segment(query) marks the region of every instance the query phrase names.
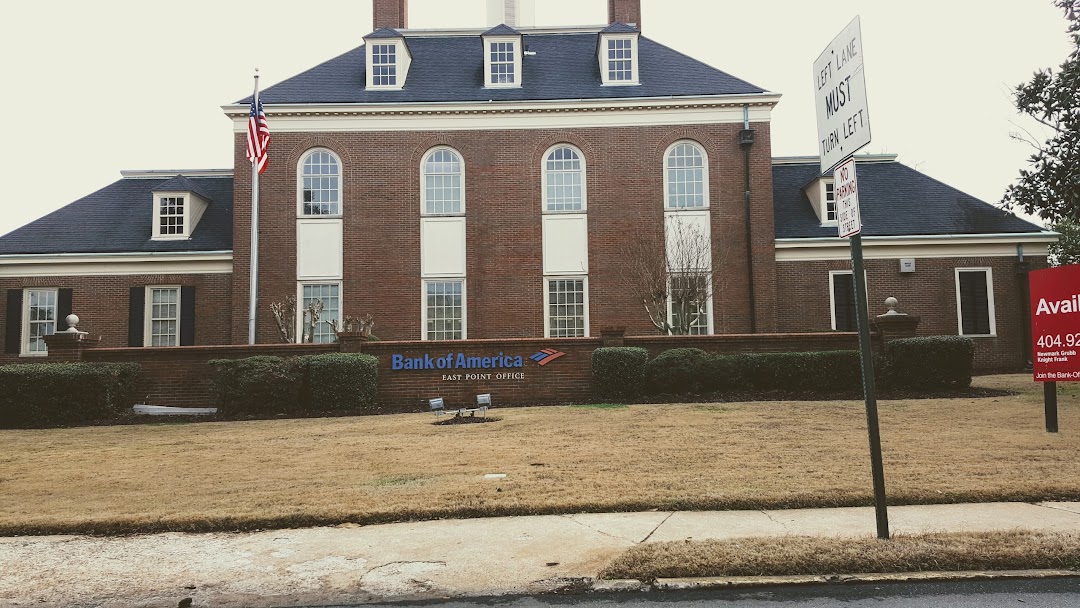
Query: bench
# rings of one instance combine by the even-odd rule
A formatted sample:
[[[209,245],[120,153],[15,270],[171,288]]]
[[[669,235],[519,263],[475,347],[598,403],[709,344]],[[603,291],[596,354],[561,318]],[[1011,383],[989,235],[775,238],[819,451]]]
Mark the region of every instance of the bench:
[[[485,418],[487,411],[491,406],[491,398],[490,394],[481,394],[477,396],[477,405],[473,408],[463,407],[455,409],[447,410],[444,401],[442,397],[433,398],[428,401],[430,409],[437,417],[446,414],[452,414],[456,416],[470,415],[474,417],[478,411]]]

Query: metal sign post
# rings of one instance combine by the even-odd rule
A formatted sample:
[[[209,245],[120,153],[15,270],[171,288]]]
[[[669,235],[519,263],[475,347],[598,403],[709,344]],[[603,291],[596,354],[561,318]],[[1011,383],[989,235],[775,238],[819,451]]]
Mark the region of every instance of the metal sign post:
[[[889,533],[883,465],[881,451],[872,348],[866,300],[866,286],[861,238],[862,223],[859,208],[858,187],[853,153],[870,142],[869,114],[866,102],[860,20],[857,16],[829,45],[814,64],[820,161],[823,175],[836,165],[833,175],[836,200],[838,237],[850,240],[859,346],[871,460],[878,538],[889,539]]]

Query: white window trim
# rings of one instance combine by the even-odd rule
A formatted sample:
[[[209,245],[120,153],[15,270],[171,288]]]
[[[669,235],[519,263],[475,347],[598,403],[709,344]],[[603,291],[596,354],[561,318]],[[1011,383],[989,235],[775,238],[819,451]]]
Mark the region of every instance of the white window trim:
[[[483,38],[484,66],[484,88],[520,88],[522,84],[522,46],[523,42],[521,36],[491,36]],[[490,46],[494,43],[507,43],[512,43],[514,47],[514,83],[491,83],[492,72],[491,51]]]
[[[344,209],[344,167],[339,155],[326,147],[315,147],[307,150],[301,155],[297,163],[296,170],[296,218],[301,219],[335,219],[343,217]],[[303,214],[303,207],[303,171],[304,163],[310,155],[317,152],[325,152],[331,155],[337,163],[338,169],[338,214]]]
[[[706,276],[708,281],[709,293],[706,303],[707,325],[707,335],[715,335],[713,307],[714,296],[713,287],[713,275],[711,270],[702,269],[700,273]],[[667,288],[668,289],[667,308],[667,321],[670,326],[673,321],[673,299],[671,296],[671,277],[669,276]]]
[[[578,147],[568,143],[560,143],[550,147],[542,156],[541,167],[541,186],[542,214],[583,214],[587,212],[588,206],[587,177],[587,165],[585,156]],[[547,167],[548,157],[558,148],[569,148],[577,154],[581,164],[581,208],[577,210],[548,210],[547,179],[548,171]]]
[[[974,338],[992,338],[997,337],[996,326],[996,319],[993,284],[992,267],[959,267],[954,269],[957,322],[958,324],[958,335],[967,336]],[[963,331],[963,320],[961,303],[960,282],[960,272],[977,272],[984,271],[986,276],[987,303],[990,334],[965,334]]]
[[[697,141],[689,139],[682,139],[672,143],[665,151],[662,164],[663,168],[662,179],[664,212],[672,213],[705,210],[710,209],[710,159],[705,147]],[[703,183],[703,207],[669,207],[668,173],[669,167],[669,156],[675,147],[684,144],[693,144],[702,155]]]
[[[833,178],[824,178],[820,180],[820,217],[822,226],[837,226],[837,220],[835,216],[832,220],[828,220],[828,204],[827,191],[828,185],[834,184]],[[835,187],[834,190],[834,215],[838,216],[838,209],[837,202],[835,198]]]
[[[411,62],[411,57],[403,40],[391,38],[373,38],[365,40],[366,50],[365,88],[372,90],[402,90],[406,80]],[[395,46],[395,65],[396,85],[379,85],[373,84],[374,76],[373,71],[374,45]]]
[[[298,342],[302,340],[304,324],[303,293],[304,286],[309,285],[336,285],[338,288],[338,295],[339,325],[343,316],[345,296],[344,298],[343,280],[304,280],[297,282],[296,293],[296,302],[297,304],[295,324],[295,335]],[[319,319],[321,323],[325,319]]]
[[[151,240],[161,241],[168,240],[186,240],[190,238],[192,227],[192,211],[193,201],[191,196],[186,192],[177,192],[159,191],[153,193],[154,198],[153,227]],[[178,198],[183,200],[183,232],[179,234],[160,234],[161,204],[161,198]]]
[[[468,339],[468,312],[467,282],[465,277],[440,277],[436,278],[425,278],[421,280],[421,341],[432,341],[427,338],[427,285],[430,283],[451,282],[460,281],[462,285],[462,335],[461,340]]]
[[[602,86],[633,86],[640,85],[639,74],[638,34],[626,33],[628,34],[602,34],[600,47],[598,55]],[[607,56],[608,44],[612,40],[631,40],[631,60],[632,80],[611,80],[608,76],[609,61]]]
[[[833,331],[837,331],[836,314],[835,287],[835,281],[834,277],[837,275],[853,275],[853,270],[829,270],[829,292],[830,306],[831,328]],[[869,291],[868,284],[866,281],[867,275],[864,269],[864,283],[867,287],[864,297],[868,311]],[[857,325],[855,331],[857,331]]]
[[[588,277],[585,275],[552,275],[543,277],[543,305],[544,327],[544,337],[549,338],[551,333],[550,320],[549,282],[555,280],[583,280],[583,304],[584,326],[584,337],[590,337],[590,323],[589,290]]]
[[[177,294],[176,304],[177,308],[177,315],[176,319],[177,325],[176,344],[165,346],[157,346],[160,348],[179,346],[181,338],[182,301],[182,290],[180,285],[146,285],[144,293],[144,310],[143,347],[152,347],[152,291],[155,289],[174,289]]]
[[[48,356],[47,346],[45,351],[35,352],[29,351],[30,326],[29,313],[30,309],[29,292],[34,291],[49,291],[53,292],[56,299],[56,316],[59,316],[59,288],[43,287],[31,287],[23,289],[22,300],[22,320],[20,342],[20,357],[44,357]],[[54,319],[57,328],[59,325],[59,318]]]
[[[466,211],[466,165],[463,154],[456,149],[450,146],[441,145],[430,148],[422,157],[419,169],[420,179],[420,213],[421,217],[453,217],[464,216]],[[431,155],[442,150],[447,150],[452,152],[457,155],[461,165],[461,208],[459,212],[449,213],[426,213],[427,198],[426,181],[427,175],[425,171],[425,167],[428,159]]]

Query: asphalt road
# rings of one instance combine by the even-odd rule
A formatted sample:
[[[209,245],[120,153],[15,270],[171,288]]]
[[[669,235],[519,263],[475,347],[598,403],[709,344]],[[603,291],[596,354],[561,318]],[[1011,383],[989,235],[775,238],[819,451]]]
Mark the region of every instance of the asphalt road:
[[[751,590],[725,590],[682,592],[662,592],[591,595],[491,598],[476,600],[389,604],[385,606],[437,606],[441,608],[559,608],[565,606],[580,608],[607,608],[613,606],[639,608],[903,608],[1080,608],[1080,577],[1062,579],[853,584],[838,585],[760,588]]]

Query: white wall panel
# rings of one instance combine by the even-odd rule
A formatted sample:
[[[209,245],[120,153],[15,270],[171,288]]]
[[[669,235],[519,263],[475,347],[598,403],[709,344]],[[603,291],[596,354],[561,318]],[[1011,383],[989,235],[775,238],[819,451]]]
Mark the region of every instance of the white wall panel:
[[[452,276],[465,276],[466,269],[465,217],[430,217],[421,219],[421,272],[423,277]]]
[[[588,274],[588,244],[587,217],[583,214],[564,215],[560,214],[543,215],[543,254],[545,275],[566,274]]]
[[[313,279],[341,279],[343,271],[343,224],[341,220],[297,220],[297,278],[301,281]]]
[[[669,212],[665,214],[665,236],[669,263],[681,270],[687,270],[688,261],[697,262],[698,270],[711,270],[711,237],[709,210],[695,211]],[[687,256],[687,251],[701,253],[696,255]],[[682,257],[682,261],[675,259]]]

